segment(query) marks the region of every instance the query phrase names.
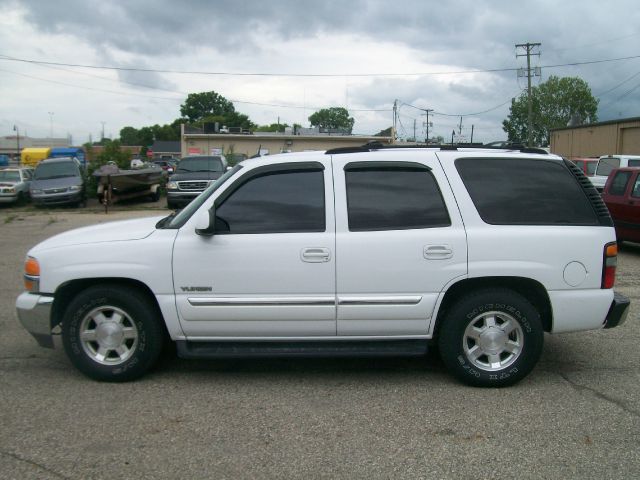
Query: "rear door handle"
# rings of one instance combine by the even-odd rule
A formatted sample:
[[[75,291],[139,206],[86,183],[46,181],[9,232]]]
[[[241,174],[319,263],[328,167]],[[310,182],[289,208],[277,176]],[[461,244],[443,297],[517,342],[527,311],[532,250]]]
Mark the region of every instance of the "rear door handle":
[[[301,251],[301,257],[302,261],[310,263],[321,263],[328,262],[331,258],[331,253],[328,248],[318,247],[311,247],[305,248]]]
[[[433,259],[437,260],[448,259],[453,257],[453,250],[450,245],[426,245],[423,250],[424,258],[429,259]]]

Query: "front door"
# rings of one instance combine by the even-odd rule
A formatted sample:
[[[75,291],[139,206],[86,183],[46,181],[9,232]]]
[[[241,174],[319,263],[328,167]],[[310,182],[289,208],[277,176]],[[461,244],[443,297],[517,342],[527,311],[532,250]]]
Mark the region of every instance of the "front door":
[[[175,241],[173,263],[176,300],[182,328],[188,338],[245,338],[258,337],[283,338],[317,336],[336,336],[335,301],[335,238],[333,189],[330,162],[295,162],[254,168],[244,172],[215,198],[216,232],[212,237],[197,235],[191,221],[182,227]]]

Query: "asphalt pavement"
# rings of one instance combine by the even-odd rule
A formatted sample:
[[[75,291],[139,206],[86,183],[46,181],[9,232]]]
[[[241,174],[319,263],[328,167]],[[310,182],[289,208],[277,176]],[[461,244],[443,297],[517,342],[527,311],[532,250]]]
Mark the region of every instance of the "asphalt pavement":
[[[611,330],[545,336],[544,352],[537,368],[521,383],[505,389],[476,389],[461,385],[448,375],[436,355],[411,359],[185,361],[166,351],[158,368],[137,382],[121,384],[100,383],[85,378],[71,366],[62,349],[41,349],[17,321],[14,304],[22,288],[23,260],[28,249],[47,237],[72,228],[119,219],[168,213],[161,201],[155,204],[127,205],[106,214],[95,204],[83,211],[62,208],[49,210],[0,208],[0,410],[0,478],[76,479],[153,478],[297,478],[554,479],[558,478],[605,479],[639,478],[640,470],[640,245],[626,245],[619,255],[617,289],[633,299],[628,323]]]

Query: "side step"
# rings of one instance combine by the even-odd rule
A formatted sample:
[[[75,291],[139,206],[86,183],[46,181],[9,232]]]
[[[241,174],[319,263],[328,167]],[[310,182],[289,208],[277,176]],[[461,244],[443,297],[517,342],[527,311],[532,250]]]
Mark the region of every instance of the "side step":
[[[189,341],[177,341],[177,353],[179,357],[187,359],[218,358],[230,358],[301,357],[305,358],[324,357],[369,357],[392,356],[419,356],[427,353],[427,340],[383,340],[379,341],[266,341],[262,342],[250,341],[246,342],[230,341],[201,342]]]

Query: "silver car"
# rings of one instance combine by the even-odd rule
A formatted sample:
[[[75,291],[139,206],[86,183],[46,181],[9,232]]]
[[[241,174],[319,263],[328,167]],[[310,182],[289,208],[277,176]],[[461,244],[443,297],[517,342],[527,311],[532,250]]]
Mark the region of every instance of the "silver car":
[[[0,168],[0,203],[12,203],[23,204],[29,197],[29,191],[31,182],[33,175],[33,169],[21,167]]]

